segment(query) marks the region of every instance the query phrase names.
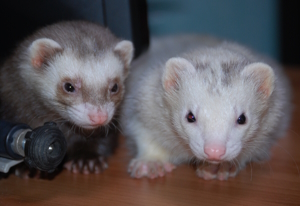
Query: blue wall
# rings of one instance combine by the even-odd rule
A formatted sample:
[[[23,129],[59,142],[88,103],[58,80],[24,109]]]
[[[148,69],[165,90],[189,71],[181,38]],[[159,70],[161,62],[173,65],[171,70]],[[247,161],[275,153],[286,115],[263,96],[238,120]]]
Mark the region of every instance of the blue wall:
[[[248,46],[260,52],[278,59],[280,53],[279,50],[279,0],[147,0],[148,5],[150,34],[153,36],[174,33],[179,33],[194,32],[205,34],[209,34],[220,37],[239,42]]]

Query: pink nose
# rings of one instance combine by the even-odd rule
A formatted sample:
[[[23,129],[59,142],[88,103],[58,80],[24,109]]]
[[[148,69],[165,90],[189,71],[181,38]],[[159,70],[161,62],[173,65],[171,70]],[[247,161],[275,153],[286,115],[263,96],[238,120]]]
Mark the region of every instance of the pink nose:
[[[93,125],[102,125],[108,118],[108,117],[107,113],[98,113],[96,114],[90,114],[89,117],[92,124]]]
[[[208,158],[208,160],[220,160],[222,156],[226,153],[226,149],[225,146],[220,145],[216,145],[212,144],[213,145],[207,145],[204,147],[204,151]]]

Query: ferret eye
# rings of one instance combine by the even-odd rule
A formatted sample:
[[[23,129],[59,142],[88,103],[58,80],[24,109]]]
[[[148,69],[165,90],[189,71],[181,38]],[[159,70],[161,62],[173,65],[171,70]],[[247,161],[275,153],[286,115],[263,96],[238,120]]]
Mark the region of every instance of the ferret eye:
[[[118,84],[116,82],[112,88],[111,87],[111,92],[114,93],[116,93],[118,90]]]
[[[75,87],[70,83],[65,83],[64,86],[65,91],[72,93],[75,91]]]
[[[191,112],[189,112],[186,117],[188,122],[191,123],[196,122],[196,119],[193,113]]]
[[[246,122],[246,118],[244,114],[245,113],[241,114],[237,120],[237,123],[242,125],[243,124],[247,123]]]

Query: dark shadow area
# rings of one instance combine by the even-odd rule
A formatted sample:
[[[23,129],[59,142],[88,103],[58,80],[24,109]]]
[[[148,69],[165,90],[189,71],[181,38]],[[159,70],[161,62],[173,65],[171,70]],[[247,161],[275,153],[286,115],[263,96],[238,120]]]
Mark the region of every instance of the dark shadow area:
[[[1,30],[0,37],[0,57],[4,58],[11,54],[16,45],[27,36],[33,33],[37,29],[56,22],[67,20],[86,20],[99,23],[104,26],[109,27],[116,36],[133,41],[136,48],[136,56],[148,47],[149,41],[149,34],[147,18],[147,5],[146,0],[127,0],[122,2],[122,4],[118,4],[118,0],[92,0],[88,1],[82,0],[28,0],[24,1],[16,0],[11,0],[9,1],[1,1],[0,6]],[[112,25],[106,22],[107,15],[114,19]],[[109,5],[114,5],[114,10],[111,11],[105,7],[109,2]],[[126,21],[122,16],[126,16],[131,22]],[[124,5],[130,5],[126,8],[120,8]],[[116,11],[118,11],[121,15],[116,15]],[[117,31],[113,30],[118,27]]]
[[[300,63],[300,7],[300,2],[296,0],[281,0],[280,3],[280,12],[281,18],[280,16],[281,32],[281,40],[280,44],[281,60],[284,65],[299,65]]]
[[[50,1],[46,0],[31,0],[25,1],[13,0],[8,1],[2,1],[0,5],[0,18],[2,19],[1,26],[0,49],[0,53],[1,57],[6,57],[9,55],[19,42],[39,28],[53,23],[58,21],[67,20],[78,19],[82,19],[82,17],[63,4],[61,0],[54,0]]]

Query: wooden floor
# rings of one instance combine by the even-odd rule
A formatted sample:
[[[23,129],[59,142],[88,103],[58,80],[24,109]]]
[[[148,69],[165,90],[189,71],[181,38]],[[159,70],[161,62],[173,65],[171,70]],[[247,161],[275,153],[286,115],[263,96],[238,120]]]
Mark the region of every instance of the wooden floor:
[[[153,180],[145,179],[131,179],[126,171],[127,165],[130,159],[124,146],[124,138],[121,136],[121,145],[114,156],[109,159],[109,168],[101,174],[97,175],[75,175],[65,171],[56,176],[53,180],[47,180],[35,179],[23,180],[11,175],[8,178],[0,179],[0,206],[13,205],[105,205],[227,205],[300,205],[300,175],[299,171],[300,163],[300,68],[287,68],[287,73],[291,80],[294,90],[294,108],[292,124],[288,132],[287,136],[279,141],[277,146],[273,147],[271,160],[263,164],[251,164],[244,170],[240,172],[238,176],[227,181],[206,181],[197,177],[193,168],[187,165],[178,166],[178,168],[163,178]]]

